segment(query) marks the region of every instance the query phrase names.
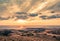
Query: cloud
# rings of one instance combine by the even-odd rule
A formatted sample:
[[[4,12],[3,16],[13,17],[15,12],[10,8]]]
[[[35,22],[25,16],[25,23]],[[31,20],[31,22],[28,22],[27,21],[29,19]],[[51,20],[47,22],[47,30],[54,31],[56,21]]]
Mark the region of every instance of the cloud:
[[[40,16],[39,17],[43,19],[53,19],[60,18],[60,14],[56,14],[54,15],[48,16],[44,15]]]
[[[60,14],[57,14],[55,15],[50,16],[46,19],[49,19],[60,18]]]
[[[7,15],[0,15],[0,20],[8,20],[10,19],[13,20],[17,18],[13,15],[14,16],[9,15],[11,16]]]
[[[9,0],[0,0],[0,4],[5,3],[7,3],[11,1]]]
[[[2,5],[0,5],[0,13],[2,13],[7,10],[6,6]]]
[[[25,12],[16,12],[16,14],[28,14]]]
[[[47,19],[47,16],[45,15],[41,15],[43,16],[39,16],[39,18],[46,19]]]
[[[58,2],[54,5],[46,9],[50,10],[59,11],[60,11],[60,1]]]
[[[14,17],[17,17],[17,19],[27,19],[28,18],[28,14],[25,12],[16,12],[15,14],[17,15]]]
[[[1,17],[0,16],[0,20],[8,20],[10,17],[5,18]]]
[[[32,10],[35,9],[37,6],[36,5],[39,5],[40,3],[43,3],[45,0],[0,0],[0,20],[8,20],[8,19],[14,19],[15,17],[17,17],[17,19],[26,19],[31,17],[35,17],[39,15],[37,13],[25,13],[28,12],[30,9]],[[52,19],[52,18],[60,18],[60,16],[57,15],[45,16],[45,15],[42,15],[40,14],[42,16],[39,16],[39,18],[42,18],[42,19]],[[55,10],[59,11],[60,9],[59,8],[60,8],[60,2],[57,3],[51,7],[48,6],[49,8],[48,8],[50,10],[50,9],[53,9],[53,12]],[[22,8],[21,6],[23,6]],[[2,17],[3,15],[4,17]],[[8,17],[5,17],[8,16]],[[46,9],[48,9],[46,8]],[[21,10],[21,9],[23,9]]]
[[[32,13],[28,15],[31,17],[35,17],[39,15],[36,13]]]
[[[18,20],[19,19],[27,19],[29,17],[21,15],[20,16],[16,16]]]

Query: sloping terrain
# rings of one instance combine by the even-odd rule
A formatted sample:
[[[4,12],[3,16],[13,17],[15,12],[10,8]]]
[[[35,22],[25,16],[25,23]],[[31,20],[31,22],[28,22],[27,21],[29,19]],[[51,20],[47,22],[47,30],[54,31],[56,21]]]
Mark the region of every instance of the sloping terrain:
[[[53,28],[49,30],[49,29],[45,29],[45,28],[36,28],[40,30],[37,30],[35,29],[35,30],[0,30],[0,41],[60,41],[60,33],[58,33],[59,31],[58,29],[54,29]],[[41,30],[41,29],[44,29],[44,30]],[[57,30],[54,32],[54,30]],[[52,29],[53,29],[53,30]]]

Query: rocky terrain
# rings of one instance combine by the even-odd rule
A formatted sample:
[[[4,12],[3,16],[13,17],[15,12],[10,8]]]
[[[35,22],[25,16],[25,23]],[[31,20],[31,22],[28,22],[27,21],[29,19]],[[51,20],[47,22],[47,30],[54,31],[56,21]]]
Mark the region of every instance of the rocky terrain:
[[[46,28],[29,28],[25,30],[17,30],[11,29],[7,30],[9,29],[0,30],[0,41],[60,41],[60,28],[56,29],[58,28],[48,28],[50,29]]]

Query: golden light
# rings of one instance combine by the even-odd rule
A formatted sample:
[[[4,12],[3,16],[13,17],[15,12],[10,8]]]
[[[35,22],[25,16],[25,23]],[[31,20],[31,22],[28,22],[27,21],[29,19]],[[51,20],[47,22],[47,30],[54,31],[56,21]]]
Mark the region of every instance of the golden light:
[[[17,25],[20,25],[19,29],[24,29],[25,24],[26,26],[27,20],[26,20],[19,19],[15,21],[19,24]]]
[[[22,25],[26,24],[28,22],[26,20],[18,19],[20,20],[16,20],[16,22]]]
[[[19,20],[16,21],[18,22],[25,23],[26,21],[27,20],[23,20],[19,19]]]

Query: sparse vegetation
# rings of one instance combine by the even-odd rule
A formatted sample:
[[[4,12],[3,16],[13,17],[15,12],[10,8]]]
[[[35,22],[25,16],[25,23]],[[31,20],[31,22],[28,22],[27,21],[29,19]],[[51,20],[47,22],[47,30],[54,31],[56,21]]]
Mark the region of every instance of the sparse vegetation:
[[[45,30],[45,29],[43,31],[41,30],[41,31],[40,30],[37,30],[37,32],[35,32],[35,30],[30,31],[30,30],[29,31],[27,30],[26,32],[25,30],[0,30],[0,41],[60,41],[60,35],[58,36],[59,33],[58,32],[60,32],[59,30],[57,30],[55,31],[55,30],[52,30],[50,29],[50,30],[47,30],[47,29]],[[50,33],[53,32],[53,31],[56,32],[56,33],[53,34],[53,33]],[[48,33],[49,35],[46,34]],[[58,33],[57,35],[56,33]],[[52,34],[51,36],[50,34]],[[55,36],[54,34],[56,34]],[[37,32],[39,32],[37,33]],[[51,31],[50,30],[51,30]],[[50,32],[49,31],[50,31]],[[48,33],[49,32],[49,33]]]

